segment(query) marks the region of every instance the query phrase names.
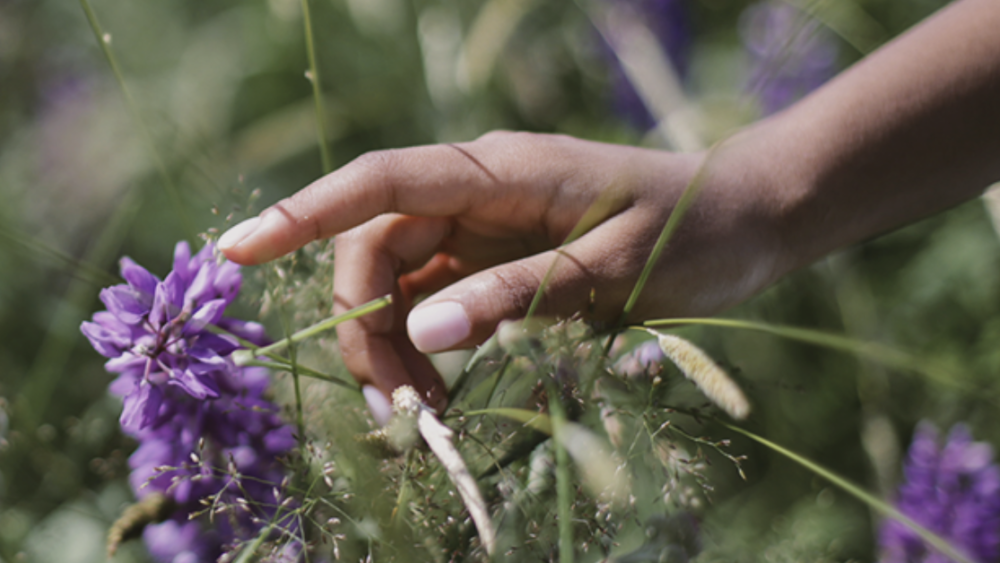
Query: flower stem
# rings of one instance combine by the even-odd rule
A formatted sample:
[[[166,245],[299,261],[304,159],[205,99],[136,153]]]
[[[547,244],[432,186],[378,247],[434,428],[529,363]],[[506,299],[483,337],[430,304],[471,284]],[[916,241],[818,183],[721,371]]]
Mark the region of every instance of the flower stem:
[[[328,382],[354,391],[358,391],[357,386],[336,377],[309,368],[300,364],[296,364],[298,370],[300,375]],[[276,361],[265,361],[253,359],[240,359],[237,365],[244,366],[252,366],[263,367],[279,371],[289,371],[292,364],[289,360],[278,356]]]
[[[306,46],[310,69],[308,75],[312,88],[315,107],[323,171],[325,175],[333,171],[331,154],[326,131],[326,114],[323,99],[319,72],[316,59],[315,44],[313,33],[309,0],[301,0]]]
[[[566,421],[566,414],[560,401],[558,391],[554,385],[548,385],[547,390],[549,398],[548,402],[554,438],[553,445],[555,449],[557,506],[559,542],[559,563],[574,563],[573,521],[572,507],[573,491],[568,452],[559,438]]]
[[[88,0],[80,0],[81,5],[93,33],[109,65],[121,92],[127,107],[136,125],[143,143],[154,163],[163,183],[175,212],[181,222],[185,232],[191,237],[197,232],[184,209],[179,191],[168,172],[164,161],[156,147],[151,134],[142,118],[137,106],[125,81],[116,57],[110,47],[111,35],[104,32]]]
[[[250,349],[254,356],[267,356],[283,349],[288,346],[310,338],[335,327],[343,322],[357,318],[389,306],[392,302],[392,295],[386,295],[354,308],[342,314],[327,319],[301,330],[282,340],[265,347]]]
[[[794,452],[764,438],[737,426],[721,421],[716,422],[757,442],[792,460],[834,484],[859,500],[867,504],[874,510],[884,516],[897,520],[912,530],[936,550],[951,560],[961,563],[974,563],[970,559],[943,538],[910,518],[888,503],[878,498],[855,484],[820,465]]]
[[[667,244],[674,234],[699,193],[710,162],[716,150],[723,142],[719,142],[710,149],[693,177],[682,193],[670,214],[653,248],[635,285],[624,306],[621,314],[606,344],[605,355],[609,355],[612,344],[634,307],[652,272]]]

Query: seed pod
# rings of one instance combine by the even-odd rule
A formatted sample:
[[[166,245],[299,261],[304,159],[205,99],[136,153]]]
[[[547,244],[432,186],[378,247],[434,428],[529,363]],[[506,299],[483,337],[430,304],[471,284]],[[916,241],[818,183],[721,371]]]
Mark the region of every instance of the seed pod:
[[[689,379],[714,403],[734,419],[741,420],[746,418],[750,411],[750,404],[739,386],[702,350],[690,342],[677,336],[649,331],[657,337],[660,348],[664,353],[680,370]]]
[[[154,493],[147,496],[138,502],[127,507],[122,514],[113,524],[108,531],[106,548],[109,559],[114,556],[118,548],[123,542],[140,536],[147,525],[165,520],[175,509],[175,503],[166,496],[160,493]]]

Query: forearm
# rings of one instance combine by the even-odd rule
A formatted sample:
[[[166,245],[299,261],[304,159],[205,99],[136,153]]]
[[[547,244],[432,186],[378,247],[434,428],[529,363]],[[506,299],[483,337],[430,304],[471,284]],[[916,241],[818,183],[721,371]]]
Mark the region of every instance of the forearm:
[[[802,266],[829,252],[944,209],[976,196],[1000,176],[1000,0],[964,0],[947,8],[851,68],[823,88],[789,110],[761,123],[736,139],[735,151],[761,156],[746,165],[776,171],[758,170],[760,176],[777,178],[768,188],[781,226],[781,235],[791,254],[789,269]]]

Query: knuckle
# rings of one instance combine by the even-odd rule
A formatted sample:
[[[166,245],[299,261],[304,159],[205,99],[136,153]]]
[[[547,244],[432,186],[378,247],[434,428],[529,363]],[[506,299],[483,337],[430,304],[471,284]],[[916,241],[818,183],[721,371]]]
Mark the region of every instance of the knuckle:
[[[489,142],[494,141],[502,140],[516,134],[509,130],[492,130],[478,137],[477,141]]]
[[[490,270],[490,280],[489,284],[492,288],[490,294],[503,301],[502,309],[522,315],[526,313],[540,284],[540,280],[530,268],[518,263],[512,263]],[[541,305],[546,301],[544,296]]]
[[[383,198],[382,210],[396,211],[394,178],[399,167],[400,155],[398,148],[367,152],[356,158],[353,164],[360,169],[373,193]]]
[[[382,175],[394,165],[395,155],[395,150],[390,149],[386,150],[370,151],[357,157],[354,162],[356,166],[360,167],[366,171],[378,175]]]

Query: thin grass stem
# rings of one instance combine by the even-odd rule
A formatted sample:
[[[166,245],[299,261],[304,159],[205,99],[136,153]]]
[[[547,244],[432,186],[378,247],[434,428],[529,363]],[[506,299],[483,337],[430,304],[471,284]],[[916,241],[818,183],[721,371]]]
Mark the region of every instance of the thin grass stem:
[[[565,248],[573,242],[591,230],[623,207],[624,198],[620,194],[613,184],[601,193],[597,200],[589,206],[562,243],[555,251],[556,254],[532,300],[525,316],[525,320],[530,319],[536,311],[539,305],[545,289],[550,282],[556,268]]]
[[[809,329],[734,319],[699,318],[654,319],[643,323],[644,327],[664,327],[684,325],[699,325],[757,331],[787,339],[854,354],[890,366],[923,374],[937,382],[951,387],[972,390],[971,387],[955,379],[944,369],[905,352],[877,343],[860,341],[840,335]]]
[[[88,280],[76,279],[70,285],[50,325],[32,365],[30,373],[20,395],[27,408],[20,410],[26,428],[33,429],[43,419],[54,391],[61,377],[66,374],[65,367],[79,334],[76,330],[82,316],[94,298],[94,287]],[[117,253],[124,236],[141,203],[141,197],[137,191],[133,190],[126,194],[125,198],[108,221],[105,227],[85,253],[82,262],[89,264],[110,264]]]
[[[357,386],[334,376],[320,372],[299,364],[296,365],[300,375],[323,381],[337,385],[353,391],[359,392]],[[239,365],[244,366],[250,366],[263,367],[278,371],[291,371],[291,363],[288,359],[280,358],[284,361],[265,361],[252,359],[241,361]]]
[[[790,450],[742,428],[720,421],[716,421],[724,426],[747,437],[792,460],[827,480],[869,506],[874,510],[884,516],[897,520],[909,528],[935,549],[952,560],[961,563],[976,563],[971,559],[963,554],[943,538],[913,520],[894,507],[853,483],[820,465]]]
[[[0,236],[5,237],[15,244],[20,246],[31,253],[31,256],[36,258],[40,255],[47,256],[66,270],[77,279],[91,285],[112,285],[122,283],[121,279],[109,273],[96,265],[77,259],[29,235],[18,231],[6,225],[0,225]]]
[[[299,331],[284,339],[264,347],[250,347],[253,356],[267,356],[294,344],[318,335],[335,327],[343,322],[355,319],[389,306],[392,302],[392,295],[386,295],[359,306],[339,315],[327,319]]]
[[[320,75],[317,63],[315,44],[309,0],[301,0],[301,5],[306,45],[310,69],[307,76],[310,81],[314,100],[322,163],[323,173],[327,174],[333,171],[332,158],[326,128],[326,112],[322,94]]]
[[[110,67],[121,92],[128,110],[135,123],[143,143],[160,176],[168,196],[181,224],[188,236],[193,237],[197,232],[184,209],[179,191],[169,173],[164,160],[157,149],[152,136],[141,115],[122,73],[116,57],[110,47],[111,35],[103,31],[95,13],[90,4],[89,0],[79,0],[97,42]]]
[[[573,517],[572,509],[573,493],[572,473],[569,464],[569,455],[560,437],[563,431],[566,421],[566,414],[559,400],[559,392],[553,385],[548,385],[548,402],[551,418],[554,441],[556,468],[557,515],[559,542],[559,563],[574,563]]]
[[[692,179],[685,188],[670,214],[651,252],[635,285],[624,306],[621,314],[606,344],[605,356],[610,353],[610,349],[615,337],[631,313],[655,266],[669,241],[700,192],[710,162],[715,152],[722,142],[715,145],[709,150]]]

